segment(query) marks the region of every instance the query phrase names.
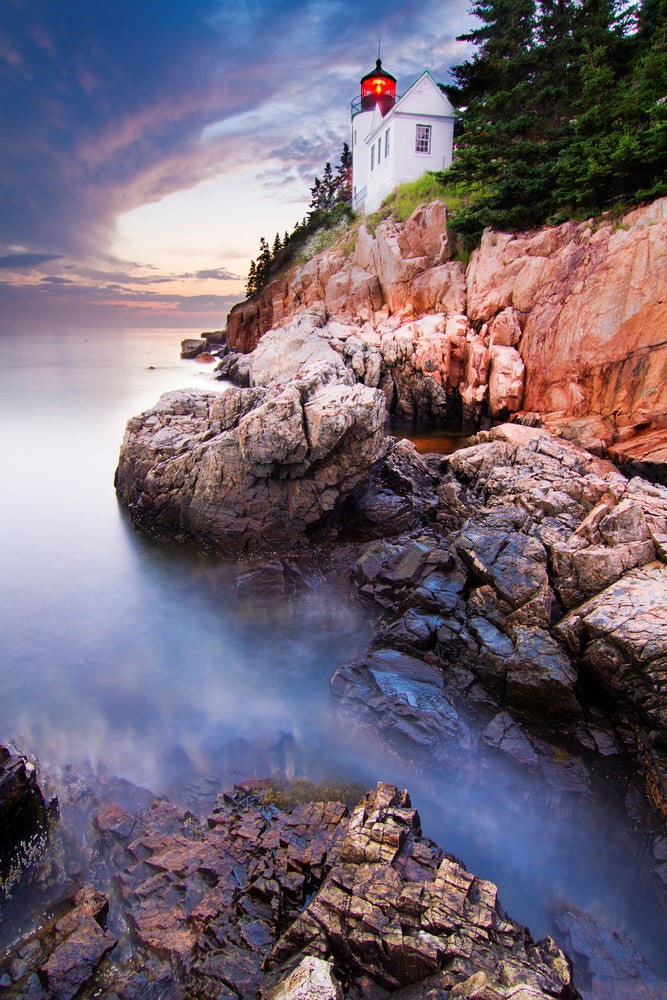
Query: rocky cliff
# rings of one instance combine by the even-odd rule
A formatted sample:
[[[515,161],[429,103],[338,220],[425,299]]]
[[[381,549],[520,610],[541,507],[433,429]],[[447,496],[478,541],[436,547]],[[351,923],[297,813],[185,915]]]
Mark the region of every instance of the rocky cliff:
[[[398,416],[442,421],[460,415],[475,424],[486,418],[496,421],[522,410],[539,412],[549,426],[600,452],[615,445],[620,460],[640,459],[648,470],[652,454],[663,448],[667,413],[667,198],[618,218],[567,224],[528,233],[510,234],[487,231],[466,268],[455,256],[447,225],[447,208],[439,201],[417,209],[404,225],[382,222],[373,237],[362,224],[353,253],[347,258],[341,249],[328,250],[269,285],[258,299],[238,305],[229,314],[226,336],[231,351],[250,352],[268,328],[279,328],[300,312],[317,305],[348,331],[345,351],[360,382],[383,389],[389,412]]]

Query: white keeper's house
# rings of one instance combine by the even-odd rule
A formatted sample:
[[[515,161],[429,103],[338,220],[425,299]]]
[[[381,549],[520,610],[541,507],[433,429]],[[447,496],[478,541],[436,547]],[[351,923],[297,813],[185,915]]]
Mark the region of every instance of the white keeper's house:
[[[375,69],[361,78],[361,95],[352,101],[352,205],[355,210],[367,213],[375,211],[384,199],[398,184],[417,179],[427,170],[442,170],[451,165],[453,150],[454,108],[427,70],[402,97],[396,100],[396,79],[382,68],[381,61],[378,57]]]

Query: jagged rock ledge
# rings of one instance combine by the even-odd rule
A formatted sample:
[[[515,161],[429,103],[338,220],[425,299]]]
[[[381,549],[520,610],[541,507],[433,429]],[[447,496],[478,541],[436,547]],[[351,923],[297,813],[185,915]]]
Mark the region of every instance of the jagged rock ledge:
[[[611,217],[517,233],[487,232],[466,266],[454,258],[455,244],[447,230],[448,210],[441,201],[419,207],[403,225],[385,220],[372,235],[363,224],[351,257],[335,246],[269,284],[260,296],[231,309],[225,335],[228,350],[248,353],[268,330],[282,327],[305,309],[320,308],[345,331],[345,350],[360,381],[383,389],[391,415],[436,422],[462,416],[476,426],[485,419],[500,420],[520,410],[539,412],[550,429],[602,454],[612,446],[619,461],[636,473],[664,482],[667,415],[667,301],[664,294],[667,265],[667,199],[663,198],[616,219]]]
[[[113,803],[102,808],[95,818],[97,878],[118,887],[110,892],[88,885],[63,900],[59,913],[0,957],[0,980],[13,997],[34,1000],[70,1000],[81,992],[109,1000],[138,1000],[141,996],[262,999],[375,1000],[389,996],[418,1000],[429,995],[497,1000],[575,1000],[580,996],[573,984],[571,962],[550,937],[535,943],[529,932],[501,911],[495,885],[468,873],[461,862],[421,836],[420,821],[406,792],[380,782],[351,813],[341,802],[311,802],[286,813],[264,803],[261,792],[242,786],[220,795],[205,823],[161,799],[143,814],[132,814]],[[120,952],[112,965],[104,958]]]

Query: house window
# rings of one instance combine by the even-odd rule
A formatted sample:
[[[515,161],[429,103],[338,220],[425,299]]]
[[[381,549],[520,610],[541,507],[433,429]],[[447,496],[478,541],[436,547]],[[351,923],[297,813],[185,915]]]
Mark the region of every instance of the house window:
[[[370,170],[372,171],[374,168],[374,158],[375,148],[374,143],[371,149],[371,153]]]
[[[389,128],[385,134],[385,146],[384,155],[386,159],[389,153]]]
[[[378,140],[378,146],[377,157],[378,165],[379,165],[381,157],[381,145],[382,141],[381,136]]]
[[[431,126],[416,124],[416,137],[415,152],[418,153],[430,154],[431,150]]]

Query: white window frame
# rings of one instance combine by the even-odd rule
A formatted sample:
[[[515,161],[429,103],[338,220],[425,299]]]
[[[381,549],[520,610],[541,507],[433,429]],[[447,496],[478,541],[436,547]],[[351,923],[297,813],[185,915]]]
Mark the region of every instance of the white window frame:
[[[415,136],[415,152],[419,155],[431,155],[432,126],[429,124],[417,124]]]
[[[371,147],[370,171],[373,171],[374,167],[374,162],[375,144],[373,143]]]
[[[388,129],[385,134],[385,146],[384,155],[385,159],[388,157],[389,153],[389,134],[390,130]]]

